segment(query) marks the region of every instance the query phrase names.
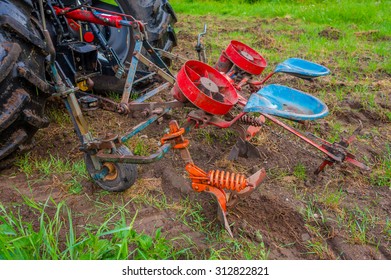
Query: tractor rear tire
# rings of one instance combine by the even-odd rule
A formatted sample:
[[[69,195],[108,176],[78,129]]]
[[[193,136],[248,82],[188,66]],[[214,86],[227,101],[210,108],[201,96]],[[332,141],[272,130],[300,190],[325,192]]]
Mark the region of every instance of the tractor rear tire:
[[[177,21],[176,15],[168,1],[158,0],[116,0],[117,6],[110,5],[103,1],[92,1],[93,6],[116,12],[124,13],[132,16],[136,19],[146,24],[146,29],[149,43],[154,47],[167,51],[171,51],[177,44],[176,36],[172,25]],[[113,48],[122,62],[131,62],[135,43],[129,28],[123,28],[119,29],[112,27],[103,27],[103,32],[109,45]],[[93,79],[95,85],[94,90],[98,92],[115,92],[122,93],[125,85],[125,79],[119,80],[112,75],[104,75]],[[145,66],[139,63],[139,70],[147,70]],[[167,65],[170,65],[171,61],[163,59]]]
[[[42,32],[39,25],[35,24],[36,20],[32,19],[28,5],[23,3],[5,0],[0,2],[0,162],[1,160],[0,169],[7,167],[12,163],[15,154],[26,149],[30,146],[32,138],[39,128],[45,127],[50,123],[44,116],[44,110],[46,99],[48,95],[44,93],[39,89],[48,90],[48,86],[45,82],[45,58],[47,54],[42,38]],[[15,24],[15,19],[19,20]]]

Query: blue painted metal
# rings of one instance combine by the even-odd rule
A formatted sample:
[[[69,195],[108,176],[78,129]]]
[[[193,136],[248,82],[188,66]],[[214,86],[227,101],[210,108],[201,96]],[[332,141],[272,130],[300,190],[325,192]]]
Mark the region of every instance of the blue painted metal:
[[[103,167],[100,173],[97,173],[92,176],[94,180],[103,180],[109,173],[109,169],[107,167]]]
[[[126,135],[122,136],[121,141],[123,143],[127,141],[138,133],[145,129],[146,128],[155,121],[163,115],[170,111],[171,110],[170,108],[166,108],[160,115],[154,115],[150,117],[150,118],[134,127],[131,131],[129,131]]]
[[[105,154],[101,152],[98,153],[97,156],[100,162],[111,162],[120,163],[141,164],[146,164],[150,163],[155,162],[163,158],[165,154],[169,152],[172,147],[171,143],[166,143],[158,149],[155,153],[148,156],[125,155],[107,154]],[[102,170],[102,172],[98,174],[104,174]]]
[[[166,83],[162,85],[149,92],[137,99],[131,102],[134,103],[141,103],[155,95],[161,91],[170,87],[171,86],[170,83]]]
[[[137,56],[133,55],[126,80],[126,81],[123,93],[122,102],[124,103],[128,103],[130,94],[131,94],[132,89],[134,81],[134,78],[136,73],[139,60]],[[134,52],[141,52],[142,44],[143,43],[139,40],[138,39],[135,43]]]
[[[331,70],[319,64],[302,59],[298,58],[290,58],[279,64],[278,64],[274,72],[281,72],[296,76],[305,79],[309,79],[321,76],[329,75]]]
[[[313,120],[322,118],[328,115],[328,108],[321,100],[311,95],[285,86],[272,84],[265,87],[251,95],[244,109],[244,112],[258,112],[277,116],[292,120],[302,121],[307,120]]]

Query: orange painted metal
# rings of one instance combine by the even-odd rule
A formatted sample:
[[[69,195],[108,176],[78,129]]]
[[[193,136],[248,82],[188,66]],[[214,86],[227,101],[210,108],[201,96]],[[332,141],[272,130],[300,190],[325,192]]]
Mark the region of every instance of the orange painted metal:
[[[207,173],[197,166],[190,163],[186,165],[186,169],[192,182],[193,189],[199,192],[205,191],[209,191],[213,188],[217,188],[221,190],[225,189],[227,190],[239,192],[245,189],[249,184],[246,179],[247,178],[243,175],[217,170],[212,170]]]
[[[218,188],[223,189],[240,192],[241,191],[246,188],[248,184],[247,185],[246,177],[243,175],[217,170],[211,170],[208,174],[210,182],[211,185]]]
[[[189,140],[183,138],[183,134],[185,133],[185,129],[183,128],[179,128],[178,124],[176,121],[172,121],[169,125],[170,129],[170,133],[166,134],[162,137],[160,141],[163,146],[167,141],[171,140],[175,140],[176,144],[172,147],[175,149],[184,149],[188,147],[189,145]]]

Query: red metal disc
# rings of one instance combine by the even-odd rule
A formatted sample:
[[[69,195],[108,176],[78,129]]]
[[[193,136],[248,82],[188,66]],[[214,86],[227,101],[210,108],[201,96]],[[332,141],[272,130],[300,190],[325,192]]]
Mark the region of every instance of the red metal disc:
[[[84,40],[88,43],[90,43],[94,41],[94,34],[92,32],[88,31],[86,33],[85,31],[83,38],[84,36]]]
[[[225,51],[226,56],[237,66],[244,71],[254,75],[260,75],[263,71],[267,64],[266,60],[257,52],[248,46],[238,41],[233,40],[229,45]]]
[[[208,113],[218,115],[225,115],[238,101],[238,94],[230,82],[220,73],[215,69],[208,65],[199,61],[190,60],[186,62],[177,75],[177,82],[172,91],[173,96],[183,103],[183,96],[184,96],[197,107]]]

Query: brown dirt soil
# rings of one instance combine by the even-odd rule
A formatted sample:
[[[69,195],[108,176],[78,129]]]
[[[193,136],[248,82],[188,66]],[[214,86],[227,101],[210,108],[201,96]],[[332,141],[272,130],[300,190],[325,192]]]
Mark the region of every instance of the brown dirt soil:
[[[205,170],[220,169],[244,173],[247,177],[263,166],[267,171],[267,177],[259,189],[246,199],[239,202],[228,214],[235,239],[244,240],[258,244],[264,243],[271,259],[391,259],[391,237],[385,233],[385,224],[391,213],[391,193],[388,187],[378,187],[371,184],[370,175],[345,164],[329,168],[317,177],[311,173],[323,160],[295,146],[265,129],[252,141],[262,154],[260,159],[239,158],[236,162],[228,162],[226,158],[235,142],[235,132],[228,137],[226,131],[212,128],[193,132],[187,136],[191,142],[190,151],[196,164]],[[131,215],[137,213],[135,229],[152,235],[160,227],[167,238],[187,237],[192,243],[192,250],[195,256],[208,256],[210,247],[217,248],[226,246],[224,240],[230,239],[226,233],[221,233],[221,226],[216,218],[217,207],[211,196],[193,192],[178,152],[171,151],[163,160],[148,165],[138,166],[139,177],[135,185],[124,193],[108,193],[98,188],[91,180],[82,179],[83,190],[77,194],[70,194],[65,183],[73,174],[51,174],[45,177],[37,170],[28,177],[15,166],[0,173],[0,200],[5,206],[23,205],[22,195],[44,203],[50,195],[57,202],[64,200],[74,213],[75,228],[81,229],[86,225],[102,223],[107,218],[106,205],[125,207]],[[319,121],[308,129],[324,137],[329,137],[336,119],[343,126],[355,127],[360,119],[364,127],[361,136],[353,146],[359,160],[365,159],[372,167],[379,163],[379,158],[385,154],[384,143],[391,140],[391,124],[380,117],[367,112],[359,102],[349,99],[336,105],[329,104],[333,117]],[[49,127],[38,132],[29,158],[44,159],[52,155],[74,162],[83,158],[83,154],[78,150],[78,143],[70,123],[60,124],[52,122]],[[109,131],[120,134],[142,120],[96,110],[86,115],[94,133]],[[304,83],[294,78],[281,75],[275,78],[277,83],[285,84],[313,93],[322,88],[333,89],[346,86],[337,80],[333,85],[327,77]],[[170,119],[176,119],[183,123],[187,113],[181,110],[175,110],[159,124],[154,124],[140,134],[155,144],[164,133]],[[189,18],[184,22],[178,24],[178,38],[181,44],[175,51],[185,56],[190,51],[192,57],[196,31],[185,27],[193,19]],[[357,237],[349,226],[354,216],[358,222],[365,222],[361,210],[368,209],[375,220],[367,228],[364,240]],[[255,48],[282,48],[284,44],[278,43],[271,32],[255,43]],[[191,201],[191,205],[199,204],[203,219],[201,226],[208,229],[202,231],[182,201]],[[215,32],[238,32],[230,26],[236,25],[213,18]],[[378,88],[388,88],[390,77],[385,74],[374,82]],[[27,220],[36,221],[36,215],[23,206],[21,214]],[[336,29],[318,34],[336,40]],[[337,202],[329,200],[336,192],[342,197]],[[175,243],[178,248],[185,246],[181,239],[176,239]],[[200,22],[213,21],[209,16],[200,17]],[[161,206],[156,202],[164,200],[171,206]],[[304,166],[304,175],[297,171],[297,166]],[[290,18],[278,18],[274,21],[291,21]],[[233,258],[244,258],[240,253],[228,257]],[[253,33],[261,33],[253,23]],[[285,136],[302,146],[299,142],[285,133]],[[276,125],[270,125],[275,131],[282,132]],[[378,102],[390,109],[389,102]],[[293,32],[288,32],[287,36],[297,36]],[[179,63],[172,67],[178,71]],[[142,196],[146,201],[137,201]],[[62,107],[54,102],[54,107]],[[217,232],[220,237],[210,233]],[[320,248],[315,248],[314,244],[318,244]]]

